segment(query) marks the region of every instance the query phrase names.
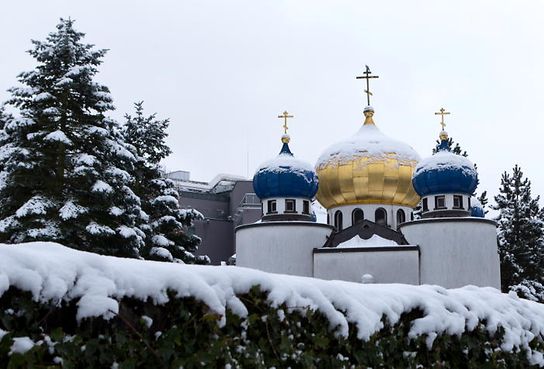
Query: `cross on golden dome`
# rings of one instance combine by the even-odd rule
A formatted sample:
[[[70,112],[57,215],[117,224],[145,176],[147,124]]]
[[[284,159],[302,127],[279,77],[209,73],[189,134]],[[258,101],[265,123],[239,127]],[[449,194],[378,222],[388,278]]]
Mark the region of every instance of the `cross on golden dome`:
[[[443,132],[446,125],[444,120],[444,116],[447,115],[451,114],[451,113],[446,111],[444,108],[440,108],[439,112],[436,112],[433,114],[437,115],[441,115],[441,123],[440,123],[442,127],[442,130]]]
[[[278,118],[283,118],[284,120],[283,129],[284,127],[284,134],[287,134],[288,126],[288,118],[294,118],[294,116],[289,114],[287,111],[285,111],[280,115],[278,115]]]
[[[370,96],[374,96],[370,90],[369,85],[369,80],[372,78],[379,78],[379,76],[374,76],[370,74],[372,73],[370,70],[368,66],[369,65],[365,65],[365,71],[363,72],[364,76],[357,76],[356,79],[366,79],[366,90],[363,91],[367,94],[367,105],[370,106]]]

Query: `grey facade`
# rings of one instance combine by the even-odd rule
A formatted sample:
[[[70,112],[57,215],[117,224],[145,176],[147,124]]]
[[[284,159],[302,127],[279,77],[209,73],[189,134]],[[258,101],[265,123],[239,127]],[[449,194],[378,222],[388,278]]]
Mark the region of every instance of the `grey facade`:
[[[252,223],[258,221],[262,215],[261,202],[254,193],[252,181],[241,177],[226,175],[219,175],[208,183],[204,182],[191,181],[188,172],[178,171],[167,174],[176,183],[180,196],[180,207],[185,208],[193,208],[204,214],[204,220],[195,221],[194,233],[202,238],[202,242],[197,253],[199,255],[209,255],[212,264],[218,265],[223,261],[227,261],[235,252],[235,228],[240,225]]]

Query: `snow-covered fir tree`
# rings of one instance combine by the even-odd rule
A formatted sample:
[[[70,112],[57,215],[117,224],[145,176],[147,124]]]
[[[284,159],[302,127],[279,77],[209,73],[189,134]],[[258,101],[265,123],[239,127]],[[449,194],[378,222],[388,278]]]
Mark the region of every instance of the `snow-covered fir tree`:
[[[105,114],[114,108],[108,87],[92,81],[106,51],[94,49],[94,45],[82,43],[84,34],[74,29],[72,20],[61,19],[55,32],[49,34],[45,41],[33,41],[33,47],[28,53],[38,61],[35,69],[18,75],[22,86],[9,89],[12,95],[8,103],[19,112],[5,126],[6,141],[0,150],[4,165],[2,173],[3,183],[0,193],[0,241],[12,243],[36,240],[53,240],[78,249],[119,256],[139,257],[145,234],[136,226],[142,216],[139,199],[130,188],[132,178],[126,169],[131,169],[136,157],[126,148],[115,122],[107,118]]]
[[[531,183],[528,178],[524,178],[522,170],[516,165],[513,169],[513,174],[503,173],[501,180],[501,185],[499,193],[495,198],[496,205],[494,209],[499,211],[498,221],[498,237],[501,266],[501,275],[503,290],[508,291],[512,290],[527,298],[544,302],[544,280],[542,272],[544,265],[544,231],[543,212],[539,205],[539,196],[533,198],[531,194]]]
[[[193,255],[201,241],[190,230],[194,219],[199,219],[203,217],[199,212],[192,209],[180,209],[179,196],[173,181],[164,177],[159,165],[160,161],[169,155],[171,151],[165,142],[167,135],[166,130],[169,124],[169,120],[160,120],[156,118],[156,114],[144,117],[143,102],[137,102],[135,106],[135,112],[133,116],[127,114],[123,132],[125,140],[133,147],[137,160],[132,173],[135,179],[134,191],[142,199],[142,208],[148,216],[146,224],[141,226],[147,235],[144,249],[142,251],[142,256],[149,259],[190,263],[209,263],[209,258]]]

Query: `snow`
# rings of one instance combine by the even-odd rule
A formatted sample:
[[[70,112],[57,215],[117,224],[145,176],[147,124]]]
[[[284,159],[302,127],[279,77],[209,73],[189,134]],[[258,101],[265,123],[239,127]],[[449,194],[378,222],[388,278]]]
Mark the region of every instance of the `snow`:
[[[88,68],[87,66],[72,66],[67,73],[65,73],[64,77],[69,77],[67,78],[75,77],[79,76],[79,75],[89,69]]]
[[[71,78],[65,77],[64,77],[60,79],[55,83],[55,86],[60,87],[64,87],[74,82]]]
[[[16,212],[15,215],[18,219],[29,215],[45,215],[48,209],[52,207],[53,203],[49,200],[40,195],[36,195],[23,204]]]
[[[392,139],[383,134],[375,125],[363,125],[357,133],[349,139],[333,145],[324,151],[317,161],[316,168],[320,168],[334,162],[337,165],[344,164],[358,158],[368,158],[370,163],[388,158],[395,158],[402,164],[404,163],[409,164],[419,161],[420,157],[414,149],[405,143]]]
[[[63,143],[67,145],[71,145],[72,141],[66,136],[64,132],[60,130],[57,130],[50,133],[43,138],[45,139],[43,140]]]
[[[168,260],[171,261],[173,261],[173,257],[170,252],[170,251],[162,247],[152,247],[150,251],[150,255],[155,255]]]
[[[156,235],[152,237],[152,243],[158,246],[165,247],[166,247],[170,246],[171,242],[167,238],[162,235]]]
[[[421,172],[431,170],[436,170],[440,171],[454,169],[461,169],[468,175],[474,175],[476,172],[474,165],[470,160],[465,157],[453,153],[448,151],[439,151],[431,156],[420,161],[417,166],[415,171],[415,175]]]
[[[101,180],[97,180],[91,189],[92,192],[105,193],[109,193],[113,192],[113,190],[111,186],[105,182]]]
[[[294,173],[299,173],[304,176],[308,172],[314,172],[313,166],[306,162],[297,159],[293,156],[288,154],[280,154],[275,158],[264,162],[257,168],[256,173],[263,171],[277,173],[287,172]]]
[[[107,174],[120,179],[120,180],[124,182],[128,182],[132,181],[133,177],[126,171],[113,166],[108,168],[107,167],[106,172]]]
[[[358,234],[349,240],[341,243],[336,248],[356,248],[361,247],[392,246],[399,246],[395,241],[386,239],[379,236],[375,234],[371,238],[367,239],[363,239]]]
[[[59,210],[59,213],[60,217],[64,220],[74,219],[78,217],[80,215],[85,213],[89,210],[88,209],[77,204],[70,200],[71,201],[67,201]]]
[[[107,235],[114,235],[115,231],[109,227],[107,226],[98,224],[94,222],[91,222],[90,224],[86,226],[86,231],[91,234],[94,235],[106,234]]]
[[[116,206],[112,206],[109,210],[109,213],[114,216],[119,216],[123,214],[124,212],[124,210]]]
[[[88,166],[93,166],[96,162],[97,160],[95,156],[87,154],[80,154],[75,157],[75,163],[76,165],[80,165],[84,164]]]
[[[38,102],[46,100],[53,98],[53,97],[54,96],[47,92],[43,92],[34,96],[33,99],[34,102]]]
[[[129,227],[123,225],[117,228],[117,232],[124,238],[138,237],[138,236],[135,230]]]
[[[9,355],[11,355],[15,353],[23,354],[25,353],[34,347],[35,343],[28,337],[15,337],[17,338],[13,338],[13,343],[10,349]]]
[[[16,219],[14,216],[9,216],[1,220],[0,221],[0,232],[7,232],[5,231],[12,227],[16,227],[21,224]]]
[[[148,316],[144,315],[141,317],[145,324],[147,328],[150,328],[153,323],[153,319]]]
[[[473,330],[481,323],[492,335],[500,327],[505,330],[500,346],[505,352],[525,348],[533,363],[544,366],[543,353],[532,350],[528,343],[535,338],[541,340],[544,334],[544,305],[518,298],[515,294],[503,294],[496,289],[471,286],[449,290],[436,286],[419,286],[395,284],[362,284],[339,281],[328,281],[311,278],[267,273],[239,267],[187,265],[110,257],[70,249],[55,243],[36,242],[16,245],[0,245],[0,297],[11,286],[31,293],[36,300],[49,303],[63,300],[78,300],[77,320],[100,315],[106,319],[112,318],[119,310],[119,298],[128,297],[163,304],[168,301],[168,290],[180,297],[192,297],[204,303],[224,320],[227,307],[244,318],[248,312],[243,302],[236,295],[248,293],[252,286],[260,285],[268,294],[269,303],[273,306],[284,304],[303,310],[307,308],[320,311],[328,320],[331,329],[338,327],[336,334],[346,337],[348,333],[348,321],[354,324],[358,338],[365,340],[385,326],[383,316],[391,324],[397,323],[403,313],[419,308],[424,316],[413,321],[409,330],[409,337],[425,336],[429,345],[438,334],[458,335]]]
[[[178,200],[173,196],[169,195],[161,195],[152,200],[152,204],[155,205],[159,203],[168,203],[177,207],[179,203],[178,204]]]

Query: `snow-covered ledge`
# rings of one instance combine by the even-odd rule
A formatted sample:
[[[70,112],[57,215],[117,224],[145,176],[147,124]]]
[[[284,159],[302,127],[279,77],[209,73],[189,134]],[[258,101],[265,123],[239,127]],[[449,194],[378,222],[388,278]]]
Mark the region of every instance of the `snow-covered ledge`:
[[[435,338],[437,334],[459,335],[474,328],[482,321],[491,333],[501,326],[505,332],[501,348],[507,351],[520,347],[526,348],[532,362],[544,365],[543,353],[532,351],[528,344],[534,337],[544,336],[544,305],[520,299],[513,295],[506,295],[493,288],[480,288],[472,286],[449,290],[436,286],[417,286],[394,284],[362,284],[274,274],[232,266],[204,266],[186,265],[102,256],[75,250],[53,243],[36,242],[16,245],[0,245],[0,297],[11,287],[31,292],[37,301],[79,300],[77,319],[95,316],[112,317],[119,307],[118,300],[126,296],[144,300],[151,299],[160,305],[168,300],[167,290],[176,291],[178,296],[191,296],[207,304],[210,309],[224,317],[227,307],[237,314],[245,317],[247,309],[237,295],[247,293],[252,286],[259,285],[267,292],[271,305],[306,306],[320,311],[329,321],[331,327],[339,327],[338,334],[348,336],[348,321],[355,324],[359,338],[366,339],[383,327],[383,315],[393,324],[399,321],[401,314],[419,308],[425,316],[414,320],[409,333],[410,337],[422,335]]]

